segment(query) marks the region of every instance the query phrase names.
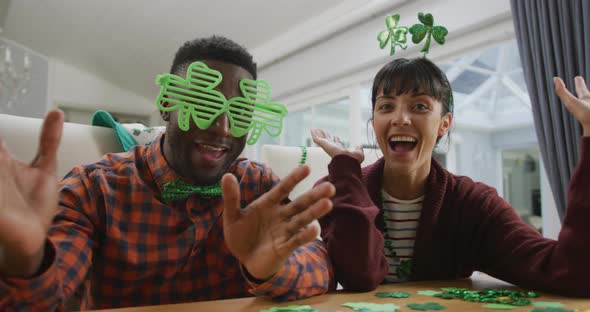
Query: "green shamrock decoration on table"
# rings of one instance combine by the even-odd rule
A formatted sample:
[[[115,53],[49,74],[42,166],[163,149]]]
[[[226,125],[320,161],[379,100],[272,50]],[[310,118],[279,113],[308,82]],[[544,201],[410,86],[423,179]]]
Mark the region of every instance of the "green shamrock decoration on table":
[[[516,306],[505,304],[489,303],[491,304],[485,304],[481,306],[485,309],[504,310],[512,310],[516,308]]]
[[[410,296],[410,294],[405,292],[379,292],[375,293],[375,296],[381,298],[409,298]]]
[[[260,312],[331,312],[329,311],[324,311],[313,309],[311,306],[307,305],[288,305],[290,306],[278,307],[272,307],[268,309],[261,310]]]
[[[380,44],[380,48],[384,49],[388,42],[391,42],[390,55],[393,56],[395,52],[395,47],[398,46],[403,49],[407,49],[407,39],[408,27],[404,26],[398,26],[400,18],[400,14],[396,14],[387,16],[385,21],[386,23],[387,29],[379,33],[377,38]]]
[[[571,309],[559,308],[535,308],[530,312],[573,312],[575,311]]]
[[[431,290],[419,290],[421,291],[417,291],[418,296],[419,295],[430,296],[434,296],[442,293],[441,291]]]
[[[364,302],[352,302],[348,303],[345,303],[341,305],[352,309],[358,312],[395,312],[399,310],[399,306],[392,304],[380,304]]]
[[[471,290],[463,288],[447,287],[449,288],[441,288],[444,292],[433,296],[443,299],[453,299],[458,298],[466,301],[490,303],[506,304],[516,306],[525,306],[530,304],[532,302],[528,298],[536,298],[539,296],[535,292],[529,291],[517,291],[502,289],[494,289],[490,288],[482,290]]]
[[[447,308],[437,303],[429,302],[430,303],[421,304],[415,303],[407,304],[407,307],[413,310],[417,310],[428,311],[433,310],[437,311],[440,310],[444,310]]]
[[[448,31],[445,27],[441,26],[434,26],[434,19],[431,13],[427,13],[425,14],[420,12],[418,15],[418,19],[423,24],[415,24],[408,30],[412,35],[412,42],[418,45],[426,36],[426,41],[424,46],[421,51],[425,57],[429,50],[432,37],[438,43],[442,45],[445,43],[445,37],[448,33]]]

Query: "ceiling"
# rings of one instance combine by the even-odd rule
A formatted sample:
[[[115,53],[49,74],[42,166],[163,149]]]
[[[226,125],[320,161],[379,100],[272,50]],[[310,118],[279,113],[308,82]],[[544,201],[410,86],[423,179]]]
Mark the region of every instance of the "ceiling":
[[[461,57],[441,66],[445,72],[452,85],[455,104],[455,121],[459,124],[492,130],[501,130],[515,127],[532,126],[531,105],[516,42],[512,41],[472,53]]]
[[[91,1],[69,0],[0,0],[0,25],[3,29],[2,35],[49,57],[54,58],[94,74],[124,88],[147,98],[155,97],[157,90],[153,87],[155,76],[169,70],[174,53],[181,44],[193,38],[215,34],[227,36],[252,51],[279,36],[290,29],[326,12],[338,5],[343,0],[253,0],[243,1],[217,0],[213,1],[193,0],[168,0],[164,1],[142,0],[111,0]]]

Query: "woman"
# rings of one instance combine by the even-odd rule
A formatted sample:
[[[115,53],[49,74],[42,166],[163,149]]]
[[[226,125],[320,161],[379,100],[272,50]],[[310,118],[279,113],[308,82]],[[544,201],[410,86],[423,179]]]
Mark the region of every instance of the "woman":
[[[425,58],[411,59],[397,59],[384,66],[375,77],[372,90],[373,117],[372,122],[377,142],[384,156],[374,164],[361,169],[360,164],[364,158],[362,148],[352,151],[344,149],[337,139],[320,129],[312,130],[312,139],[332,157],[328,176],[323,179],[332,182],[337,189],[332,212],[320,220],[323,237],[333,262],[336,279],[345,289],[368,291],[387,281],[465,278],[476,270],[523,287],[590,297],[590,225],[590,136],[590,93],[581,77],[576,78],[577,98],[568,92],[561,79],[555,78],[556,92],[568,109],[583,126],[584,134],[581,145],[581,159],[571,180],[568,207],[558,241],[543,238],[536,230],[522,222],[511,206],[497,194],[494,188],[448,172],[432,156],[435,145],[449,130],[452,124],[452,90],[444,72]]]

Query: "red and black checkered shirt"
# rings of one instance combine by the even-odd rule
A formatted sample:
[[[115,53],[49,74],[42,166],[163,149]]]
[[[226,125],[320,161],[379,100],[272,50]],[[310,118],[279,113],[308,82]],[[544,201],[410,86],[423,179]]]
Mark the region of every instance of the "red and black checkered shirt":
[[[206,199],[193,195],[184,200],[163,202],[160,195],[164,184],[180,178],[169,166],[163,156],[160,138],[148,147],[136,147],[127,153],[109,154],[97,163],[74,168],[60,184],[60,201],[59,210],[50,229],[43,268],[38,275],[30,279],[0,278],[0,310],[19,310],[50,311],[63,309],[66,300],[76,292],[82,297],[81,309],[104,308],[174,303],[242,297],[253,294],[272,297],[277,300],[290,300],[325,293],[329,288],[332,274],[326,250],[322,242],[316,241],[298,249],[273,278],[261,284],[249,282],[241,271],[239,262],[229,251],[224,241],[221,214],[223,210],[222,199],[218,197]],[[269,191],[279,180],[267,167],[244,159],[238,159],[229,170],[240,180],[242,207]]]

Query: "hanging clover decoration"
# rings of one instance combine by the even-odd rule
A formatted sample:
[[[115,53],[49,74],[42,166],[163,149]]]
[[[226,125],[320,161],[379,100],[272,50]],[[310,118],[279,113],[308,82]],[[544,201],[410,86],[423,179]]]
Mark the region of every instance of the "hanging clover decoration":
[[[393,56],[395,52],[395,47],[398,46],[403,49],[407,49],[407,39],[408,27],[402,26],[398,26],[400,15],[398,14],[387,16],[385,21],[386,23],[387,29],[383,31],[378,34],[378,39],[380,44],[380,48],[383,49],[387,44],[389,40],[391,44],[390,55]]]
[[[411,27],[399,26],[400,14],[390,15],[386,17],[386,23],[387,29],[379,33],[377,37],[381,49],[385,48],[385,47],[389,41],[391,45],[390,52],[391,57],[395,54],[395,48],[397,46],[405,50],[407,47],[407,36],[409,32],[412,36],[412,42],[417,44],[426,38],[425,44],[421,51],[425,57],[429,50],[432,37],[438,43],[442,45],[445,43],[445,37],[448,33],[448,30],[442,26],[435,26],[432,14],[428,13],[419,13],[418,18],[421,23],[415,24]]]
[[[420,12],[418,15],[418,19],[423,24],[415,24],[408,30],[412,35],[412,42],[418,45],[426,36],[426,41],[424,46],[421,51],[425,57],[429,50],[432,37],[435,41],[441,45],[445,44],[445,37],[448,33],[448,31],[445,27],[441,26],[434,26],[434,19],[431,13],[427,13],[425,14]]]

